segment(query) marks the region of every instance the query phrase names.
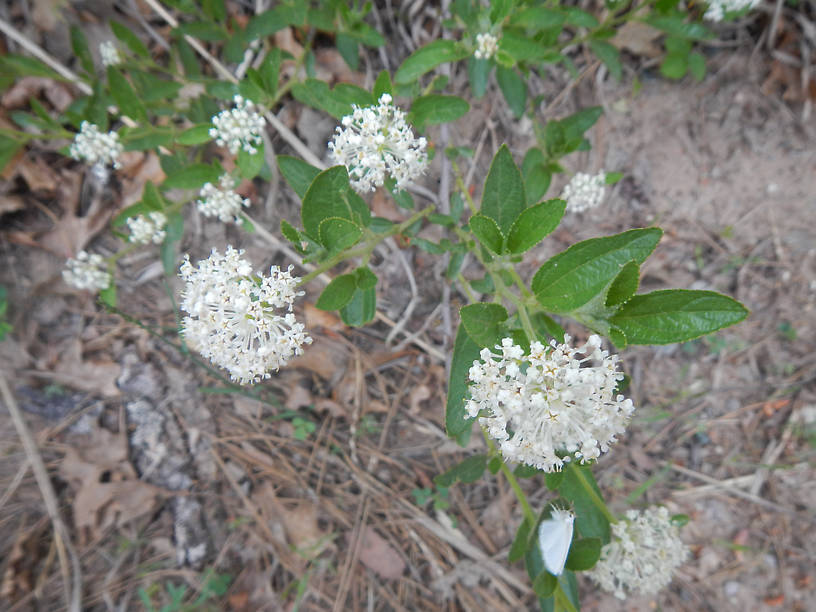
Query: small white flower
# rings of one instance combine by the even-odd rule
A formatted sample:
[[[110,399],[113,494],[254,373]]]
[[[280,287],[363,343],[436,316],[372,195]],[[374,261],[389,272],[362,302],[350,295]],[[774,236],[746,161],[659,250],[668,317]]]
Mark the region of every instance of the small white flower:
[[[337,164],[345,165],[349,173],[351,186],[359,193],[370,192],[383,185],[387,173],[395,180],[397,189],[402,189],[412,180],[424,172],[428,163],[426,151],[427,142],[424,137],[415,138],[411,128],[405,121],[405,113],[391,103],[393,98],[388,94],[382,94],[377,105],[361,108],[353,104],[353,114],[343,117],[342,124],[345,129],[338,127],[333,141],[328,144],[330,156]]]
[[[708,6],[704,16],[705,19],[711,21],[722,21],[727,13],[733,13],[742,11],[746,9],[751,10],[760,4],[761,0],[709,0]]]
[[[85,161],[92,166],[92,172],[104,183],[107,179],[107,166],[111,165],[115,170],[122,166],[117,159],[123,151],[123,147],[116,132],[102,133],[95,124],[83,120],[80,130],[76,135],[69,151],[72,158]]]
[[[69,258],[63,273],[63,278],[66,283],[78,289],[94,291],[101,291],[107,289],[111,282],[111,275],[107,270],[104,258],[98,254],[90,254],[85,251],[80,251],[75,258]]]
[[[689,553],[688,549],[679,538],[679,527],[671,521],[671,516],[665,507],[647,508],[641,512],[634,510],[627,511],[626,519],[612,524],[612,541],[603,547],[599,561],[589,573],[591,578],[605,590],[613,593],[618,599],[625,599],[628,591],[649,595],[655,593],[670,583],[674,570],[685,562]]]
[[[208,182],[202,188],[199,195],[202,199],[196,202],[201,213],[208,217],[218,217],[221,222],[240,222],[239,214],[243,207],[250,207],[250,199],[243,198],[233,190],[234,182],[230,174],[224,174],[219,179],[219,187]]]
[[[102,63],[106,67],[120,65],[123,61],[123,57],[119,49],[113,41],[108,40],[103,42],[99,45],[99,51]]]
[[[249,154],[256,154],[258,146],[262,145],[262,135],[266,122],[265,118],[255,110],[255,104],[239,95],[235,95],[233,99],[235,104],[235,108],[222,111],[211,119],[214,127],[209,130],[210,136],[215,139],[218,146],[226,146],[232,155],[236,155],[241,148]]]
[[[129,238],[130,242],[145,244],[151,243],[160,244],[164,239],[166,235],[165,227],[167,223],[167,218],[163,213],[156,211],[151,211],[147,216],[141,215],[127,219],[127,224],[131,234]]]
[[[548,472],[560,470],[573,454],[581,463],[597,459],[624,431],[634,409],[631,400],[615,394],[616,385],[624,376],[618,369],[619,357],[601,349],[601,338],[593,334],[580,349],[569,346],[570,337],[565,334],[565,344],[558,344],[553,340],[548,347],[537,341],[532,343],[528,356],[511,338],[503,339],[501,345],[496,345],[498,355],[485,348],[480,353],[481,361],[475,361],[469,372],[471,398],[465,406],[468,417],[478,417],[490,437],[496,440],[505,459],[526,464]],[[586,365],[590,361],[600,361],[600,365]]]
[[[581,212],[598,206],[603,200],[605,193],[606,179],[606,175],[602,170],[599,174],[595,175],[578,172],[564,188],[560,199],[567,200],[567,210],[571,212]]]
[[[270,377],[270,371],[285,365],[292,356],[302,354],[304,345],[312,341],[292,312],[294,299],[305,294],[296,288],[300,279],[291,275],[292,265],[286,272],[275,266],[271,266],[270,275],[254,274],[250,263],[242,258],[243,252],[229,246],[222,257],[215,248],[209,258],[201,261],[194,268],[187,255],[180,269],[180,276],[185,282],[181,309],[190,314],[182,322],[184,337],[189,345],[214,364],[227,370],[232,380],[241,384],[251,384]]]
[[[476,35],[477,48],[474,52],[474,57],[477,59],[489,59],[494,56],[498,49],[498,38],[490,33],[481,33]]]

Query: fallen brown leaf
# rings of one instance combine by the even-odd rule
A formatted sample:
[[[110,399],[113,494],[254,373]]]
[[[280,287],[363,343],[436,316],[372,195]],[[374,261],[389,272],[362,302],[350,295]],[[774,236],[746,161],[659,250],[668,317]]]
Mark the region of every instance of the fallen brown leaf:
[[[17,172],[25,181],[31,191],[53,193],[56,189],[57,184],[60,180],[56,172],[40,158],[32,159],[25,156],[17,166]]]
[[[359,550],[359,561],[384,579],[399,579],[405,571],[406,565],[404,561],[394,548],[371,527],[366,525],[363,532]],[[347,539],[351,541],[351,534],[347,534]]]
[[[121,373],[121,366],[110,360],[83,360],[82,355],[82,345],[78,338],[69,343],[67,349],[62,353],[53,373],[55,377],[60,383],[73,388],[108,397],[118,397],[121,393],[116,385],[116,381]]]
[[[68,449],[59,468],[60,475],[77,490],[73,500],[73,517],[81,542],[97,541],[109,527],[122,525],[151,512],[156,508],[162,494],[162,490],[138,479],[135,471],[128,460],[127,442],[125,437],[100,428],[95,430],[91,435],[82,437],[79,446]]]
[[[303,354],[290,361],[290,367],[308,369],[324,379],[331,381],[339,379],[345,372],[349,358],[349,352],[344,344],[330,339],[325,336],[314,337],[314,342]]]
[[[664,34],[661,31],[645,23],[637,21],[628,21],[619,29],[614,37],[610,39],[610,43],[622,50],[626,50],[638,56],[649,58],[659,57],[663,52],[660,46],[656,44],[656,40]]]

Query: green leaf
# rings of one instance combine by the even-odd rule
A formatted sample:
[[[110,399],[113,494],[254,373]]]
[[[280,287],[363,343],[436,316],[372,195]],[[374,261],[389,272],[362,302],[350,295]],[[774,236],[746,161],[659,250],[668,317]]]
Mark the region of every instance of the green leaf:
[[[519,526],[508,554],[508,562],[513,563],[522,559],[527,551],[532,527],[528,521],[524,519]]]
[[[474,96],[478,99],[482,97],[486,92],[490,71],[492,68],[492,64],[489,60],[483,59],[478,59],[470,57],[467,66],[470,84]]]
[[[541,470],[529,465],[525,464],[520,464],[514,469],[513,474],[518,478],[531,478],[536,476],[542,473]]]
[[[336,46],[338,51],[348,66],[352,71],[356,71],[359,66],[359,51],[358,42],[350,36],[342,32],[338,32],[336,36]]]
[[[270,36],[290,25],[290,20],[291,14],[289,8],[283,5],[280,5],[272,9],[263,12],[250,19],[246,29],[249,40]]]
[[[305,195],[310,185],[315,178],[321,171],[317,168],[296,157],[284,155],[277,155],[277,162],[280,172],[301,200]]]
[[[610,237],[595,238],[577,243],[544,263],[534,276],[531,287],[539,302],[544,308],[552,312],[569,312],[587,303],[611,283],[624,265],[631,261],[640,264],[652,253],[663,232],[658,228],[633,229]]]
[[[489,249],[494,253],[498,254],[502,253],[503,249],[504,237],[493,219],[480,214],[471,217],[469,221],[470,229],[483,245]]]
[[[538,597],[545,598],[552,596],[558,584],[558,578],[545,570],[538,575],[533,582],[532,586],[533,590]]]
[[[209,131],[213,126],[209,123],[204,124],[199,124],[187,129],[176,138],[177,143],[188,146],[202,144],[210,141],[212,138],[209,133]]]
[[[562,25],[565,21],[565,15],[560,12],[539,6],[525,9],[517,13],[511,17],[510,22],[513,25],[521,26],[539,30],[551,28]]]
[[[71,26],[70,31],[70,36],[72,49],[79,62],[80,65],[85,72],[90,75],[94,75],[95,71],[93,60],[86,38],[82,30],[75,26]]]
[[[178,92],[183,87],[182,83],[170,80],[163,79],[144,71],[136,69],[130,69],[129,74],[133,82],[135,88],[142,101],[145,105],[157,102],[168,102],[173,101],[178,98]]]
[[[452,353],[445,416],[446,433],[450,437],[460,439],[465,433],[470,431],[474,419],[467,417],[464,407],[464,403],[468,393],[468,372],[474,361],[479,358],[480,347],[469,337],[464,325],[460,324],[457,330]]]
[[[352,104],[363,107],[375,104],[371,93],[359,87],[346,83],[339,83],[331,90],[328,84],[312,77],[304,82],[296,84],[292,89],[292,94],[297,100],[314,108],[324,111],[338,119],[352,113]]]
[[[459,481],[466,483],[472,483],[479,479],[485,471],[487,463],[487,456],[483,454],[471,456],[467,458],[447,471],[435,477],[433,482],[438,486],[445,487],[449,487]]]
[[[701,40],[714,38],[713,32],[700,23],[693,22],[689,23],[685,22],[683,17],[652,15],[650,18],[643,20],[648,24],[673,36],[690,39],[699,39]]]
[[[565,565],[566,568],[575,571],[585,571],[591,569],[596,564],[599,559],[601,550],[601,540],[598,538],[582,538],[584,539],[573,540],[569,552]]]
[[[523,114],[526,106],[527,90],[527,86],[525,81],[514,69],[499,65],[496,72],[497,81],[505,99],[516,118],[520,118]]]
[[[493,219],[504,236],[507,234],[516,219],[526,206],[523,181],[520,173],[506,144],[501,146],[493,159],[484,184],[480,212],[484,215]]]
[[[334,166],[318,174],[311,183],[303,198],[301,212],[302,224],[306,234],[316,240],[319,240],[319,226],[323,220],[332,217],[337,217],[351,221],[358,225],[367,226],[370,220],[370,210],[365,202],[349,185],[348,173],[344,166]]]
[[[505,308],[499,304],[491,303],[476,303],[465,306],[460,309],[460,317],[469,337],[481,347],[493,349],[506,334],[502,332],[500,324],[508,318],[508,314]]]
[[[586,131],[590,129],[598,120],[603,113],[603,108],[599,106],[585,108],[559,121],[560,124],[564,131],[564,135],[567,141],[575,140],[582,137]]]
[[[214,166],[203,164],[193,164],[167,177],[162,186],[163,189],[171,189],[175,188],[186,189],[201,189],[205,183],[217,183],[219,178],[222,173],[221,169]]]
[[[99,293],[99,297],[102,302],[103,303],[114,308],[116,307],[117,303],[117,291],[115,283],[111,282],[110,286]]]
[[[227,40],[228,34],[224,27],[213,23],[203,22],[191,22],[179,25],[174,31],[180,34],[184,34],[209,42],[218,42]]]
[[[382,94],[388,94],[393,96],[393,86],[389,72],[383,69],[379,74],[374,84],[372,92],[374,99],[378,101]]]
[[[356,243],[362,234],[362,232],[358,226],[347,219],[336,217],[325,218],[320,224],[318,231],[318,236],[321,244],[331,253],[336,253],[341,251]]]
[[[672,79],[680,79],[684,77],[688,70],[688,54],[668,53],[663,60],[660,66],[660,71],[663,76]]]
[[[16,76],[39,76],[53,79],[59,81],[66,81],[67,79],[59,74],[39,60],[25,56],[14,54],[7,54],[0,56],[0,74],[6,74]]]
[[[566,202],[559,199],[553,199],[523,210],[511,226],[507,241],[508,250],[512,253],[517,254],[523,253],[537,244],[557,227],[565,211]]]
[[[563,470],[556,472],[550,472],[545,475],[545,483],[548,489],[552,491],[556,491],[560,486],[563,481],[565,472]]]
[[[577,26],[591,29],[596,27],[600,24],[594,16],[576,7],[568,6],[563,8],[565,14],[565,18],[566,23]]]
[[[355,272],[357,287],[364,290],[375,288],[379,278],[372,272],[368,266],[361,266],[356,269]]]
[[[546,192],[550,185],[552,174],[547,168],[546,161],[542,152],[538,147],[531,147],[527,152],[523,160],[521,170],[524,181],[527,203],[528,205],[534,204],[540,200]]]
[[[413,82],[423,75],[442,63],[456,61],[469,56],[468,52],[455,41],[443,39],[439,39],[413,52],[402,64],[394,76],[394,82],[399,85],[405,85]]]
[[[545,59],[549,57],[561,55],[557,51],[527,37],[522,34],[518,34],[512,31],[505,31],[502,35],[499,41],[499,49],[507,54],[517,62]]]
[[[177,265],[178,253],[176,245],[183,235],[184,223],[183,216],[178,212],[168,215],[168,221],[165,239],[161,246],[160,251],[161,258],[166,276],[175,276],[177,272]]]
[[[693,52],[688,55],[687,61],[689,70],[695,80],[699,82],[704,79],[706,72],[706,65],[705,56],[698,52]]]
[[[329,311],[338,310],[346,306],[352,299],[357,289],[357,284],[355,274],[343,274],[333,279],[325,288],[316,302],[315,307],[322,310]]]
[[[634,296],[619,309],[610,319],[611,323],[622,330],[630,344],[667,344],[691,340],[737,323],[745,319],[749,311],[740,303],[727,296],[710,291],[676,289],[659,291]]]
[[[550,337],[556,340],[560,343],[564,343],[564,329],[553,319],[544,313],[538,312],[532,314],[530,318],[538,338],[543,341]]]
[[[240,171],[242,177],[246,179],[252,179],[260,173],[265,161],[264,149],[264,145],[261,144],[256,147],[256,152],[251,154],[242,148],[238,153],[236,164]]]
[[[216,22],[223,21],[226,19],[226,9],[224,4],[224,0],[202,0],[202,8],[205,14],[211,19]]]
[[[592,473],[591,467],[587,465],[581,465],[571,462],[564,467],[564,479],[559,488],[560,495],[572,503],[575,511],[575,524],[582,537],[589,538],[598,538],[604,543],[610,540],[610,526],[606,517],[598,508],[592,500],[592,498],[584,487],[583,481],[593,490],[598,497],[603,498]]]
[[[284,219],[281,219],[281,232],[285,238],[295,245],[296,247],[300,248],[301,239],[300,234],[297,229]]]
[[[358,287],[355,291],[350,302],[340,309],[341,320],[348,325],[358,327],[366,324],[372,320],[376,313],[376,292],[374,288],[363,290]]]
[[[457,96],[450,96],[435,94],[430,94],[416,99],[412,104],[409,116],[409,122],[415,124],[418,129],[423,130],[424,126],[445,123],[454,121],[465,115],[469,110],[470,106],[466,101]]]
[[[131,85],[123,75],[114,66],[108,66],[107,71],[108,83],[111,96],[122,114],[127,116],[135,120],[145,122],[147,121],[147,112],[139,97]]]
[[[619,50],[611,44],[605,41],[597,40],[591,40],[589,43],[590,48],[595,55],[604,63],[610,74],[615,80],[620,81],[622,74],[622,67]]]
[[[124,146],[124,151],[136,151],[153,150],[171,144],[173,140],[173,129],[166,127],[156,127],[149,125],[142,125],[133,128],[126,126],[121,129],[120,134],[120,140]]]
[[[622,304],[634,295],[639,285],[639,266],[635,261],[630,261],[622,267],[620,271],[608,290],[605,302],[606,307],[610,307]]]
[[[115,21],[110,21],[109,24],[116,38],[132,51],[134,54],[144,58],[149,58],[150,54],[147,48],[141,40],[131,29],[126,27],[120,23]]]

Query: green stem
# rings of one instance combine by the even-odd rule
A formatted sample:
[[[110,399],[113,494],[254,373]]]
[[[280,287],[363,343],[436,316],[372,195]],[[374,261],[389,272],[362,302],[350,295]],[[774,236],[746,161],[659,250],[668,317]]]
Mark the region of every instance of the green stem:
[[[535,524],[536,520],[536,516],[529,503],[517,479],[503,459],[500,455],[493,440],[488,436],[486,431],[482,429],[484,438],[492,455],[498,456],[501,460],[501,470],[508,482],[520,504],[525,518],[531,526]]]
[[[527,288],[522,279],[516,270],[515,266],[508,266],[505,268],[513,279],[516,285],[519,289],[521,293],[525,298],[529,298],[533,295]]]
[[[579,483],[585,491],[592,502],[604,515],[611,524],[617,522],[617,518],[609,509],[602,498],[598,494],[588,481],[583,473],[578,466],[573,462],[567,463],[567,469],[571,470]]]
[[[375,234],[371,239],[359,247],[355,249],[338,253],[306,275],[301,280],[298,284],[298,287],[304,285],[333,267],[346,260],[356,257],[368,257],[376,246],[388,237],[399,234],[418,221],[432,213],[435,209],[435,205],[430,205],[413,215],[408,219],[397,225],[395,225],[385,232],[379,234]]]

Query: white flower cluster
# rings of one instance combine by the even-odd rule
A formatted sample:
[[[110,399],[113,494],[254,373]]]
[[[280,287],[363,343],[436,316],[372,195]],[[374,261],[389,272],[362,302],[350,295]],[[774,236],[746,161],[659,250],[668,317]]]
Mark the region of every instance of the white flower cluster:
[[[558,344],[553,340],[548,347],[537,341],[532,343],[529,356],[510,338],[503,339],[501,345],[496,345],[499,355],[485,348],[480,353],[481,362],[475,361],[469,371],[471,398],[465,405],[469,417],[481,416],[480,422],[487,430],[489,436],[499,442],[501,452],[506,459],[523,463],[548,472],[560,470],[572,454],[583,463],[598,458],[625,428],[634,409],[632,401],[614,393],[617,385],[624,375],[618,370],[618,357],[602,350],[600,336],[592,335],[584,346],[577,348],[569,347],[570,337],[565,334],[565,344]],[[590,360],[599,361],[601,365],[585,365]]]
[[[603,547],[599,561],[590,572],[590,576],[605,590],[613,593],[618,599],[625,599],[628,591],[635,591],[641,594],[653,594],[670,583],[673,571],[685,561],[689,551],[680,539],[678,526],[671,521],[671,516],[665,507],[645,509],[641,512],[634,510],[627,511],[626,518],[611,525],[613,536],[611,542]]]
[[[239,214],[243,207],[250,207],[250,199],[243,198],[233,190],[234,182],[230,174],[224,174],[219,179],[219,187],[208,182],[202,188],[199,195],[202,199],[196,202],[201,213],[208,217],[217,217],[224,223],[233,222],[238,223],[240,219]]]
[[[576,174],[564,188],[560,199],[567,200],[567,210],[571,212],[581,212],[598,206],[602,201],[605,195],[606,175],[603,171],[596,175],[592,175],[580,172]]]
[[[209,130],[210,136],[215,139],[217,144],[228,148],[231,154],[236,155],[241,148],[249,154],[255,154],[258,146],[262,144],[262,135],[266,122],[265,118],[255,110],[255,104],[239,95],[234,95],[235,108],[222,111],[211,119],[214,127]]]
[[[156,211],[151,211],[147,216],[141,215],[127,218],[127,225],[131,233],[129,241],[135,243],[146,244],[150,243],[159,244],[163,241],[166,235],[165,227],[167,223],[167,218],[163,213]]]
[[[746,9],[751,10],[760,4],[761,0],[709,0],[707,9],[705,13],[704,18],[711,21],[722,21],[727,13],[738,12]]]
[[[113,41],[108,40],[100,43],[99,48],[102,64],[106,67],[120,65],[123,61],[123,57],[119,49]]]
[[[474,57],[477,59],[489,59],[494,56],[498,49],[498,38],[492,34],[486,33],[481,33],[476,36],[477,48],[474,53]]]
[[[286,272],[273,265],[269,276],[254,274],[250,263],[242,258],[243,252],[229,246],[223,256],[214,249],[209,258],[201,261],[194,267],[186,255],[179,274],[186,283],[180,308],[190,314],[182,322],[184,336],[188,344],[216,365],[227,370],[232,380],[241,384],[251,384],[270,377],[269,371],[285,365],[292,356],[303,354],[302,346],[312,341],[292,312],[293,300],[305,293],[297,291],[298,278],[291,275],[291,265]]]
[[[84,290],[99,291],[109,288],[111,281],[111,275],[107,270],[104,258],[98,254],[90,254],[83,250],[79,252],[75,258],[69,258],[62,274],[65,282],[73,287]]]
[[[345,166],[349,173],[351,186],[359,193],[373,191],[384,183],[387,172],[396,182],[397,189],[402,189],[410,181],[424,172],[428,163],[426,150],[427,142],[424,137],[415,138],[411,128],[405,121],[405,112],[391,104],[393,98],[388,94],[383,94],[376,105],[361,108],[353,104],[353,114],[343,117],[342,122],[345,129],[338,127],[333,141],[328,144],[331,158],[337,163]]]
[[[111,165],[116,169],[121,166],[117,159],[124,149],[116,132],[102,133],[96,125],[83,120],[80,130],[76,135],[69,151],[72,158],[85,161],[93,166],[92,171],[104,183],[107,179],[107,165]]]

